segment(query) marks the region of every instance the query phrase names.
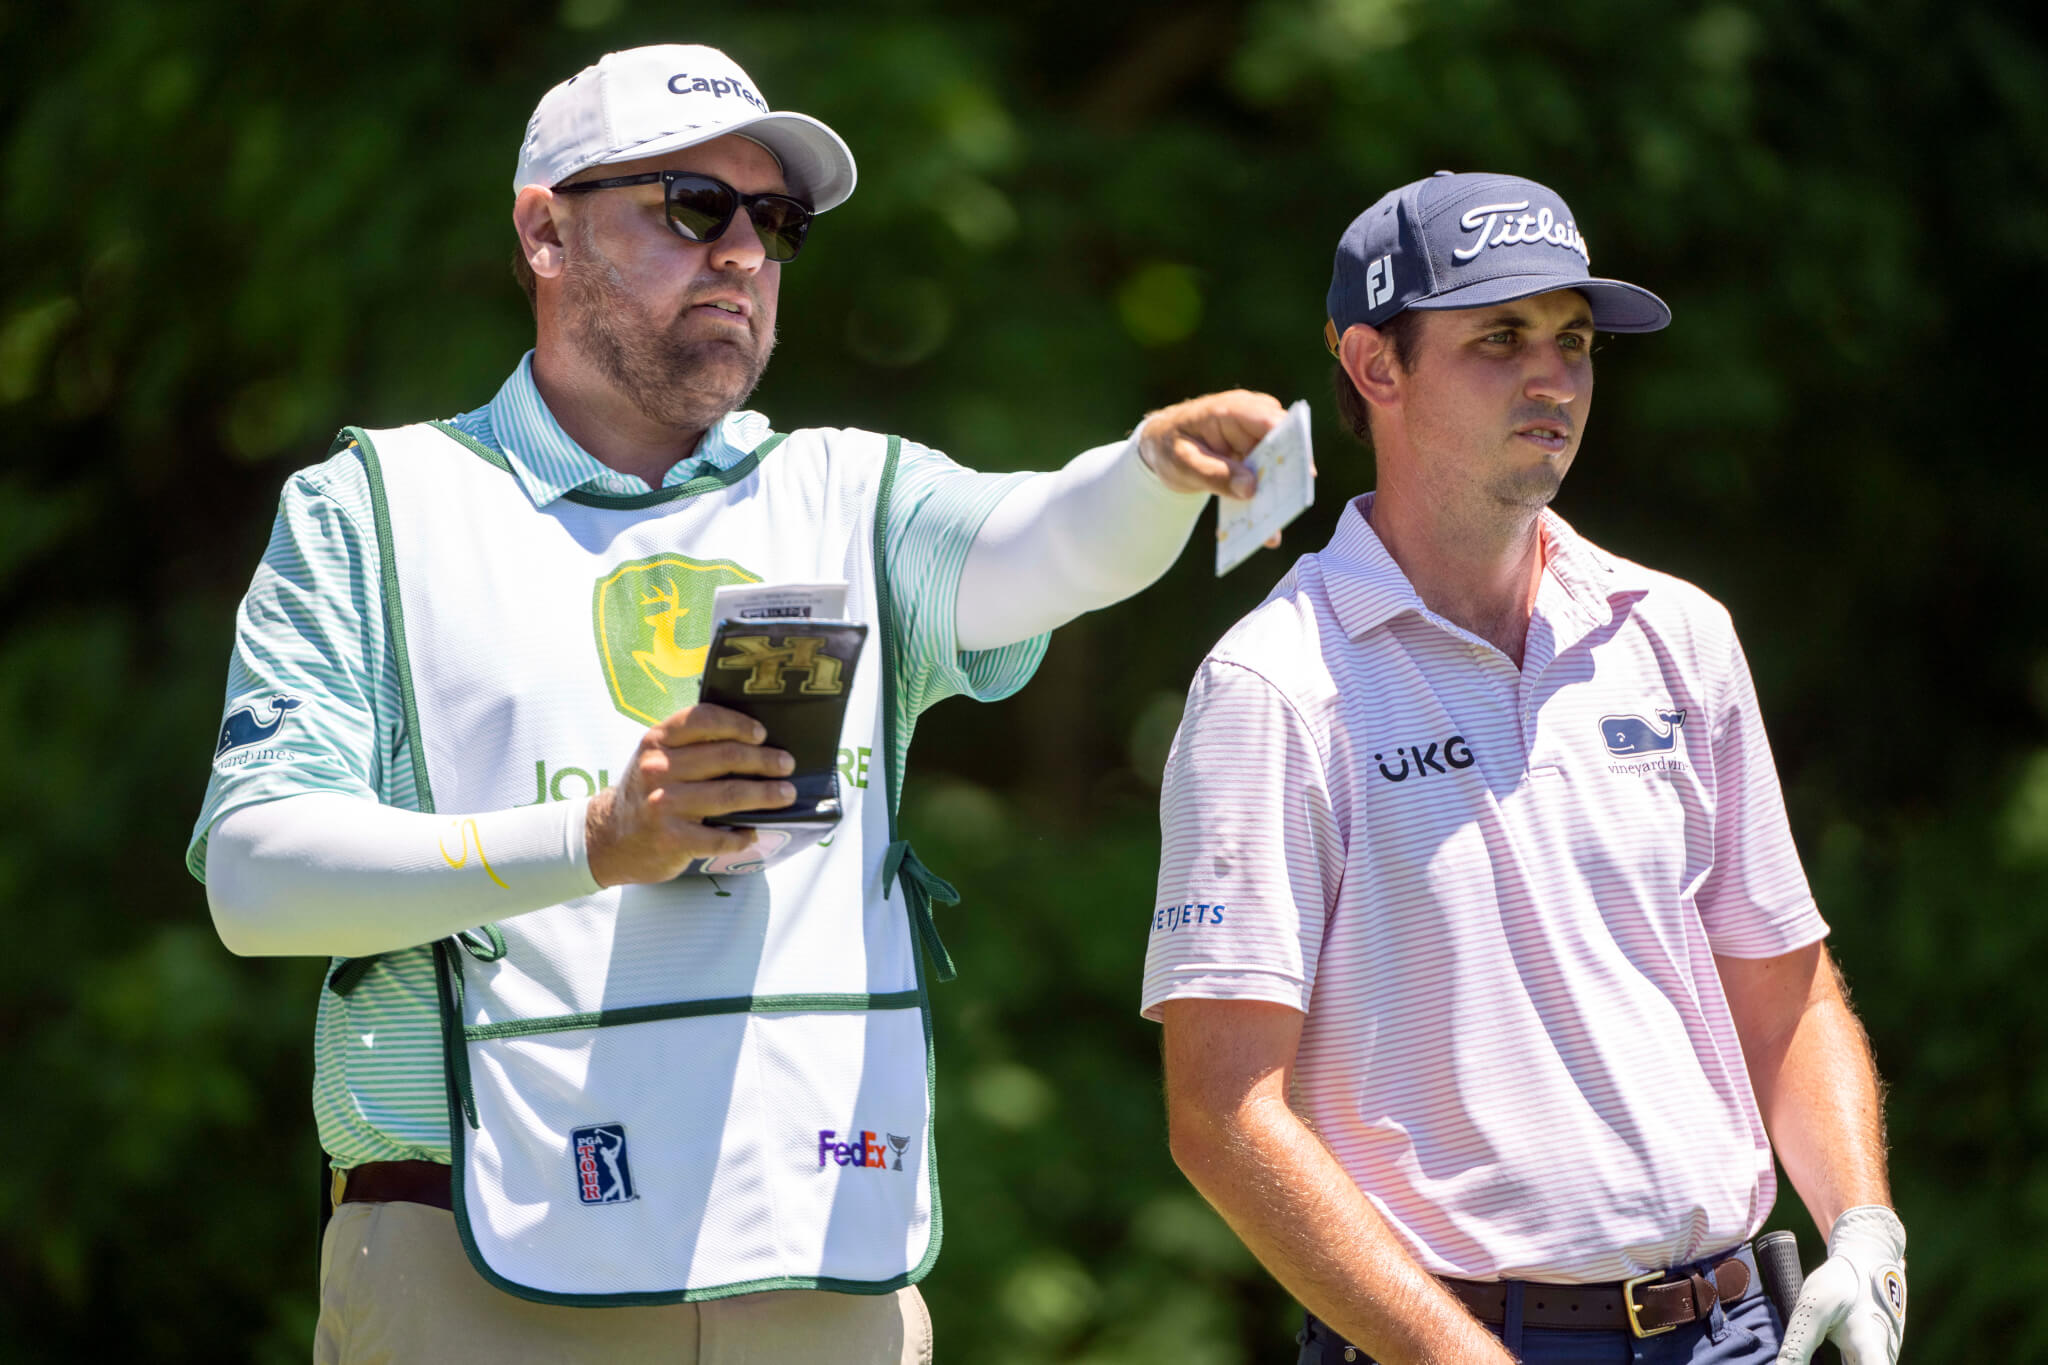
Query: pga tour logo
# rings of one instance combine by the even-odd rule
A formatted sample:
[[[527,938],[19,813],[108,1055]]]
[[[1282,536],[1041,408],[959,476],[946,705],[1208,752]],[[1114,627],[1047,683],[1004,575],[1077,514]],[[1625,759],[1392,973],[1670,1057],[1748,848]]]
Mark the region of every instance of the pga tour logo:
[[[614,1123],[577,1128],[571,1132],[571,1151],[579,1197],[584,1204],[603,1204],[629,1202],[635,1198],[627,1157],[626,1137],[623,1125]]]
[[[828,1163],[849,1167],[903,1171],[903,1155],[911,1139],[907,1136],[884,1134],[888,1145],[884,1146],[874,1131],[866,1130],[846,1134],[843,1141],[836,1130],[819,1130],[817,1150],[818,1167],[821,1171]],[[888,1160],[893,1149],[893,1164]]]

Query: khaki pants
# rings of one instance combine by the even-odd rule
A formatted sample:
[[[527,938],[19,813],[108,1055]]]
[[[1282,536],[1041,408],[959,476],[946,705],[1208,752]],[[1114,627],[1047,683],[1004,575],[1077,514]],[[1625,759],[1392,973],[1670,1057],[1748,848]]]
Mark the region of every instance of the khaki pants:
[[[467,1261],[451,1213],[422,1204],[344,1203],[336,1211],[321,1248],[321,1304],[314,1349],[315,1365],[526,1365],[640,1365],[789,1365],[793,1362],[830,1361],[834,1365],[931,1365],[931,1322],[916,1287],[874,1297],[802,1290],[773,1291],[702,1303],[655,1307],[579,1308],[536,1304],[494,1289]]]

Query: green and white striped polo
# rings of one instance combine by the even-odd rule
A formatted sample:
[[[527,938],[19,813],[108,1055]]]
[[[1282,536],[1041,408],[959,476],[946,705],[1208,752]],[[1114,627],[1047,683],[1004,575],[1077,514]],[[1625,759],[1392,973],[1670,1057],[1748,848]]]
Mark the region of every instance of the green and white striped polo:
[[[204,880],[206,836],[216,821],[237,807],[313,791],[337,791],[405,808],[413,804],[414,774],[380,588],[382,567],[361,451],[351,448],[287,480],[268,547],[239,610],[223,711],[276,715],[268,703],[281,693],[296,698],[288,744],[242,745],[217,758],[186,858],[192,874]],[[450,1159],[438,1005],[430,952],[423,948],[390,955],[347,998],[322,990],[316,1025],[314,1103],[322,1145],[339,1167],[379,1160]],[[895,707],[898,750],[907,750],[915,718],[927,707],[955,693],[993,701],[1021,688],[1044,655],[1045,635],[992,651],[961,652],[955,637],[955,598],[969,548],[984,519],[1023,475],[987,475],[968,470],[936,451],[905,441],[892,500],[887,559],[900,634]],[[488,404],[451,420],[463,432],[505,455],[515,477],[537,507],[579,490],[628,495],[646,492],[644,485],[601,464],[563,431],[532,384],[530,352]],[[667,473],[665,488],[735,466],[772,434],[760,413],[734,412],[711,429],[693,456]],[[864,782],[868,756],[863,755],[854,780]]]

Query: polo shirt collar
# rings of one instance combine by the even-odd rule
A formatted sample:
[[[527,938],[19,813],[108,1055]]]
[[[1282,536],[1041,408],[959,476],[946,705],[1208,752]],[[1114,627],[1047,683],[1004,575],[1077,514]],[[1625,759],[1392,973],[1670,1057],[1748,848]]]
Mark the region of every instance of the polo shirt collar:
[[[547,406],[532,378],[533,352],[529,350],[484,410],[489,430],[488,442],[505,455],[515,477],[539,508],[575,491],[628,496],[649,492],[645,482],[604,465],[569,436]],[[706,472],[725,472],[741,462],[771,434],[770,422],[761,414],[745,410],[729,413],[707,431],[692,455],[670,467],[663,480],[663,488],[678,486]]]
[[[1355,639],[1407,611],[1428,614],[1419,594],[1368,523],[1375,494],[1368,492],[1349,502],[1330,542],[1318,557],[1328,598],[1346,633]],[[1648,576],[1638,566],[1593,547],[1554,512],[1545,508],[1539,521],[1546,548],[1545,576],[1561,588],[1589,628],[1607,622],[1626,599],[1649,591]]]

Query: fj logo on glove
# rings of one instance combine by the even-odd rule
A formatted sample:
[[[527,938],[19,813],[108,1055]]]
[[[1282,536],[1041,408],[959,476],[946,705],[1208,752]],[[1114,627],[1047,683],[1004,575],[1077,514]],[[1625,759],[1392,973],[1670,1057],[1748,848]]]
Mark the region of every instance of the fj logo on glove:
[[[1879,1274],[1877,1285],[1880,1298],[1902,1324],[1906,1313],[1906,1288],[1903,1276],[1898,1269],[1888,1267]]]

